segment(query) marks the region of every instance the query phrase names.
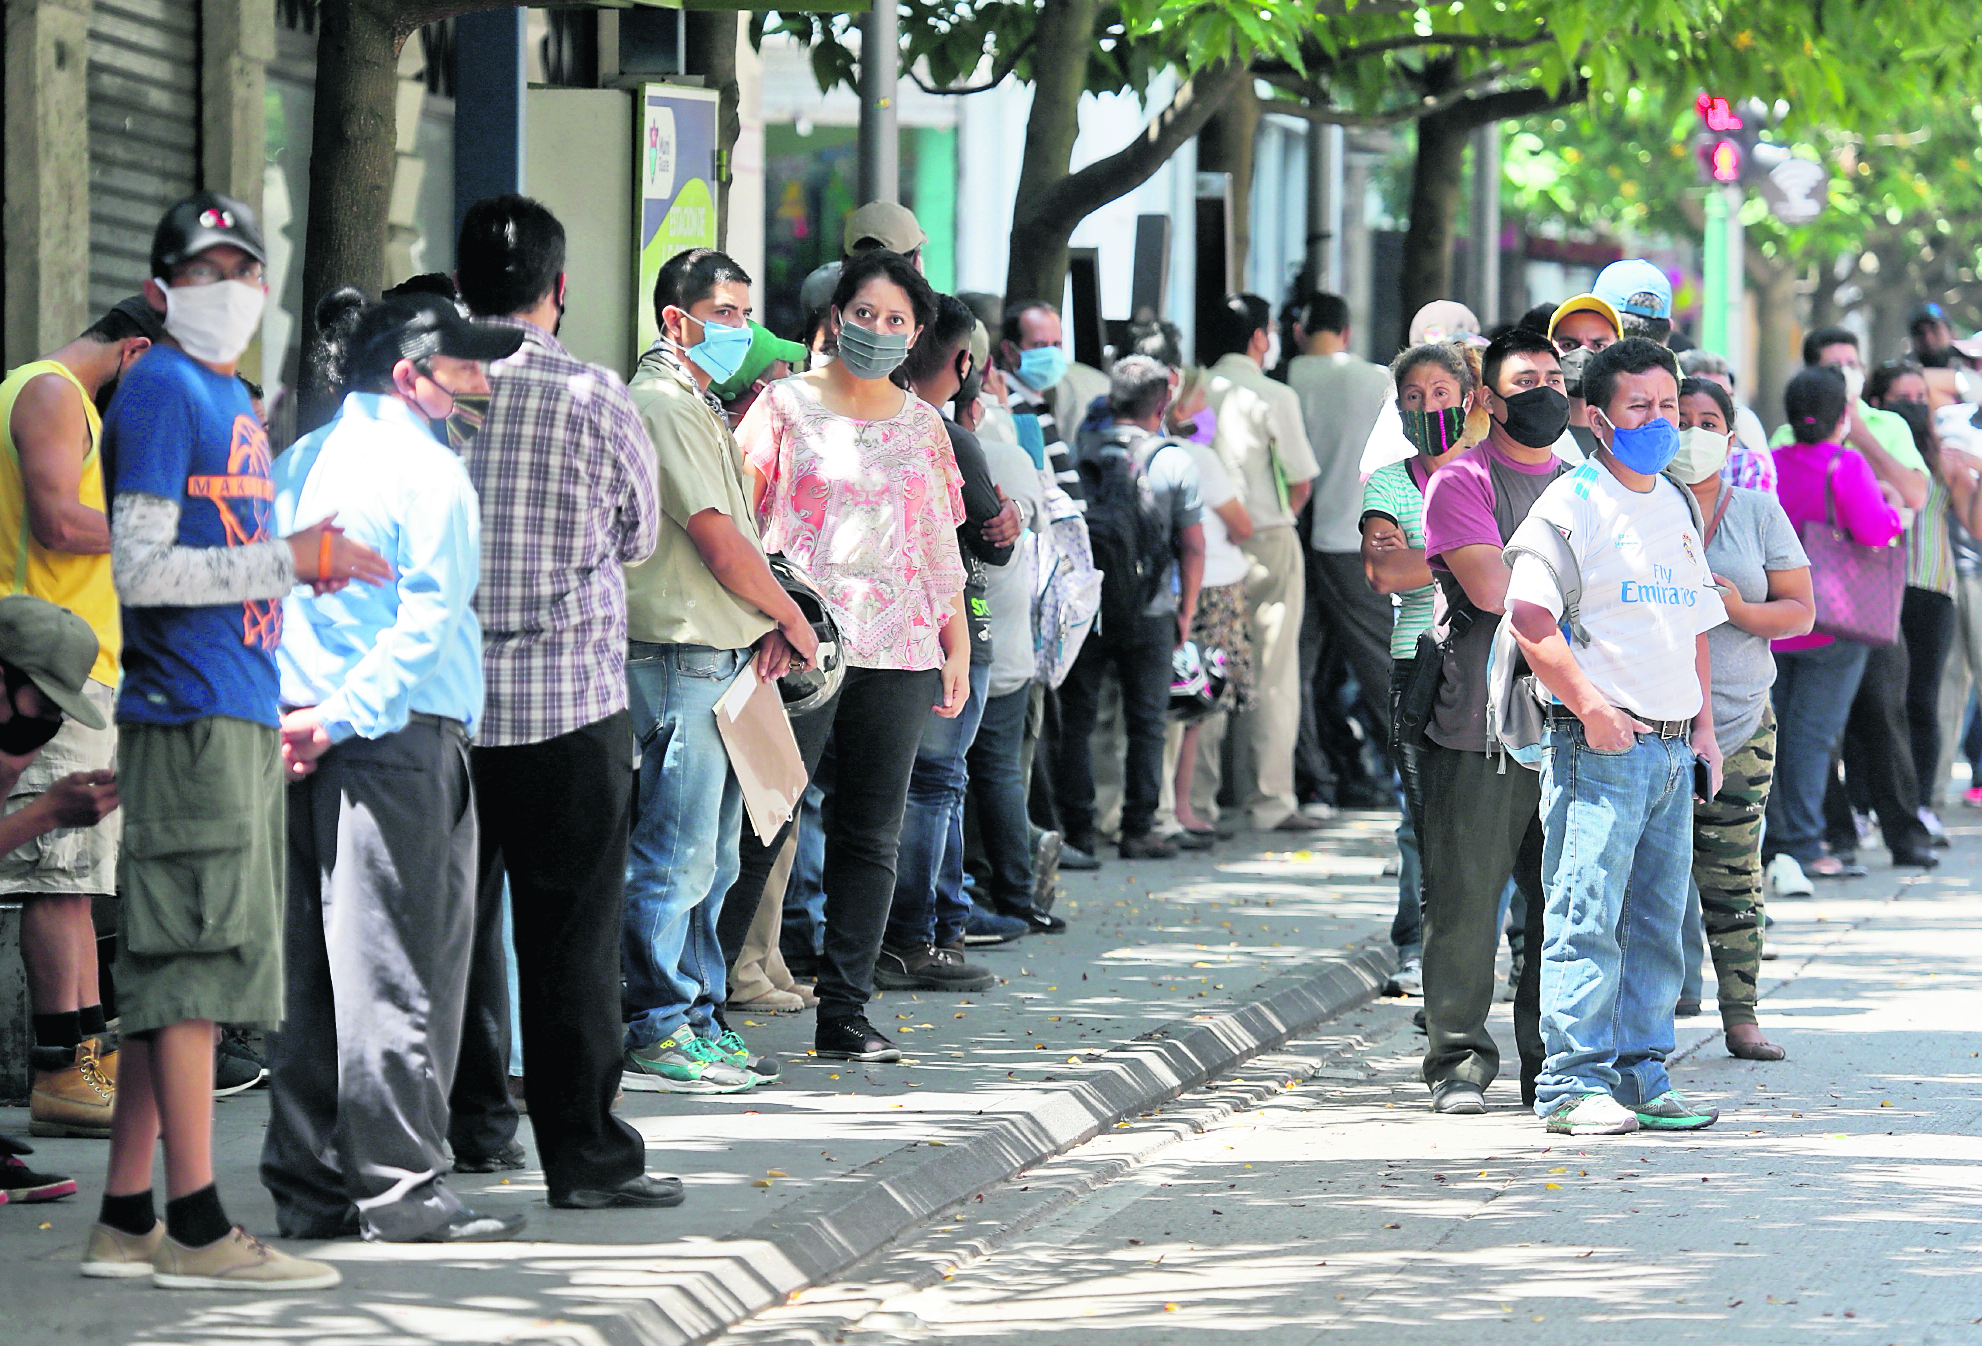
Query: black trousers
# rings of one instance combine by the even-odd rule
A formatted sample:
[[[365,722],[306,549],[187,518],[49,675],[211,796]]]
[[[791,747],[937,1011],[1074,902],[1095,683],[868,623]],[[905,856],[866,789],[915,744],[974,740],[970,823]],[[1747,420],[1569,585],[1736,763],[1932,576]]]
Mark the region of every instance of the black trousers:
[[[1068,843],[1092,852],[1095,796],[1092,749],[1102,683],[1108,671],[1115,670],[1121,685],[1126,747],[1121,825],[1123,840],[1148,835],[1159,803],[1172,659],[1178,638],[1175,614],[1143,615],[1129,631],[1101,631],[1089,636],[1060,690],[1061,736],[1053,755],[1053,783],[1056,803]]]
[[[1953,597],[1924,588],[1910,587],[1905,590],[1902,613],[1902,629],[1908,652],[1906,707],[1910,745],[1921,803],[1927,803],[1928,784],[1938,768],[1942,748],[1939,718],[1940,683],[1957,633],[1957,611]]]
[[[503,880],[509,878],[529,1114],[551,1192],[617,1186],[644,1172],[644,1141],[610,1110],[620,1083],[623,1033],[620,986],[622,905],[633,782],[630,718],[623,711],[569,733],[534,744],[472,749],[472,767],[481,839],[474,961],[470,979],[468,1020],[453,1094],[450,1138],[457,1156],[491,1154],[513,1139],[518,1119],[506,1093],[509,1046],[507,981],[500,939]]]
[[[1827,843],[1833,853],[1854,853],[1859,847],[1851,810],[1854,802],[1877,813],[1885,845],[1895,853],[1920,850],[1930,846],[1930,839],[1917,814],[1921,800],[1906,707],[1910,673],[1910,653],[1903,626],[1901,638],[1895,644],[1871,649],[1849,714],[1839,754],[1844,767],[1845,783],[1840,783],[1833,768],[1824,801]]]

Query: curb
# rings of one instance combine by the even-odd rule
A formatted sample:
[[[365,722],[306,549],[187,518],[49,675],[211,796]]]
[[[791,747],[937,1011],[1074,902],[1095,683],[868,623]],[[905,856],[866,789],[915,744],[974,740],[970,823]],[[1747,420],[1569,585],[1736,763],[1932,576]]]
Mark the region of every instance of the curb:
[[[696,1346],[871,1257],[899,1236],[960,1203],[1134,1115],[1148,1111],[1308,1029],[1379,995],[1395,962],[1387,941],[1370,939],[1309,969],[1268,982],[1252,998],[1227,1010],[1170,1021],[1079,1065],[1076,1078],[1049,1088],[1029,1090],[982,1110],[973,1135],[934,1146],[912,1143],[866,1166],[858,1190],[848,1195],[829,1189],[795,1203],[710,1247],[711,1258],[636,1310],[633,1339],[645,1346]]]

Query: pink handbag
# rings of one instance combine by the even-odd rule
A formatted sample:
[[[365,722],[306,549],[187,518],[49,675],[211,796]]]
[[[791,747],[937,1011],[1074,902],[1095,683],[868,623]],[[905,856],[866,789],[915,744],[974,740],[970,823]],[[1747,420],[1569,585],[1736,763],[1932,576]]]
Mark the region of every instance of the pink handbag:
[[[1826,519],[1805,521],[1797,530],[1810,564],[1816,612],[1814,632],[1874,647],[1890,646],[1898,641],[1906,571],[1906,548],[1898,541],[1885,547],[1868,547],[1857,543],[1838,521],[1832,481],[1842,451],[1830,459],[1825,478]]]

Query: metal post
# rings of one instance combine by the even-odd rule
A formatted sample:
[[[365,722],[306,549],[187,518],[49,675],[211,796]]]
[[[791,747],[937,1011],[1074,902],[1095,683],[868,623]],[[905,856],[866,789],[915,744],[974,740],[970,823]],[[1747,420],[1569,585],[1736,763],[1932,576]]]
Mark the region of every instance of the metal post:
[[[1316,292],[1339,292],[1342,281],[1342,242],[1341,235],[1343,154],[1343,127],[1332,124],[1312,123],[1307,138],[1307,217],[1306,262]]]
[[[524,190],[525,126],[525,9],[518,8],[465,14],[457,20],[454,183],[456,233],[469,206],[486,197]]]
[[[857,202],[899,201],[899,149],[896,100],[899,77],[898,14],[896,0],[876,0],[861,21],[861,51],[858,69],[860,107],[857,148]]]
[[[1501,228],[1500,189],[1500,140],[1497,123],[1491,122],[1473,132],[1473,180],[1469,279],[1473,290],[1472,308],[1484,328],[1498,323],[1501,285],[1499,239]]]
[[[1727,196],[1723,191],[1710,188],[1705,196],[1702,265],[1702,306],[1700,344],[1705,350],[1728,355],[1728,259]]]
[[[1744,229],[1740,217],[1744,199],[1743,188],[1730,184],[1724,190],[1726,197],[1726,226],[1724,292],[1724,354],[1734,371],[1740,388],[1751,389],[1754,385],[1754,372],[1749,357],[1745,303],[1745,248]]]

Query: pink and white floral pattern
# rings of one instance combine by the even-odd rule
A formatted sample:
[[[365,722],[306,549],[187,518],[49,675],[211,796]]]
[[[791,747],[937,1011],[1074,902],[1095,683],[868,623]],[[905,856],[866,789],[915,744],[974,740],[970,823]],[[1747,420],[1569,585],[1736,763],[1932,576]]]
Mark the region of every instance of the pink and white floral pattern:
[[[828,411],[806,381],[794,376],[767,386],[736,431],[746,461],[767,479],[758,520],[765,548],[788,558],[812,576],[841,630],[847,664],[858,667],[915,671],[942,666],[941,629],[952,613],[966,578],[955,531],[965,518],[961,479],[945,428],[936,410],[910,393],[901,412],[884,420],[862,422]]]

